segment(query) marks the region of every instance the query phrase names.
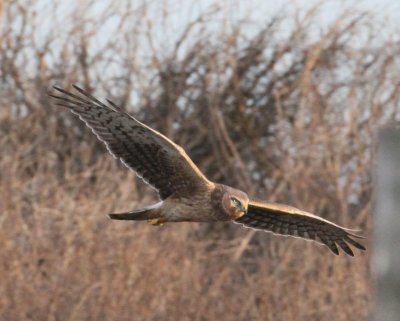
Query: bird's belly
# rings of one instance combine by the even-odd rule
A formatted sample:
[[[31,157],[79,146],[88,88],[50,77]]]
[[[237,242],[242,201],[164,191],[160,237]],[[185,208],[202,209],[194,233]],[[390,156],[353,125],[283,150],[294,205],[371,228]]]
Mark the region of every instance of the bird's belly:
[[[211,211],[203,208],[197,208],[199,207],[183,204],[182,205],[174,207],[163,213],[164,218],[169,222],[211,222],[216,220],[214,216],[212,215]]]

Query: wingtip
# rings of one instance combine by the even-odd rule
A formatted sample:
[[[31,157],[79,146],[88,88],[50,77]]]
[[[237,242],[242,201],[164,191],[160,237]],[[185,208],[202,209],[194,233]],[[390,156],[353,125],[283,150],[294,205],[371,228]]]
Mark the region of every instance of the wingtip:
[[[330,250],[333,255],[338,256],[339,256],[339,251],[336,251]]]
[[[338,256],[339,255],[339,251],[335,243],[334,246],[329,247],[328,245],[328,247],[335,256]]]
[[[361,235],[356,234],[347,232],[348,234],[349,235],[355,238],[360,239],[365,239],[367,238]]]
[[[47,95],[53,98],[58,99],[59,97],[55,95],[50,92],[48,92]]]
[[[55,85],[51,87],[55,89],[58,90],[64,90],[62,88]]]
[[[52,88],[63,93],[67,93],[68,95],[68,93],[69,92],[64,89],[56,85],[53,85]],[[85,91],[77,85],[76,84],[72,84],[72,87],[79,91]]]
[[[348,256],[353,257],[354,257],[354,252],[349,248],[351,247],[346,246],[348,247],[343,247],[342,245],[342,249]]]
[[[357,248],[363,251],[366,251],[367,250],[366,247],[361,244],[358,243],[358,248],[356,245]]]
[[[83,94],[87,94],[87,92],[83,89],[77,85],[76,84],[72,84],[72,87],[78,91],[79,92]]]
[[[68,94],[68,92],[62,88],[55,85],[53,86],[52,87],[52,88],[62,93],[67,94]],[[49,95],[51,96],[50,93]]]

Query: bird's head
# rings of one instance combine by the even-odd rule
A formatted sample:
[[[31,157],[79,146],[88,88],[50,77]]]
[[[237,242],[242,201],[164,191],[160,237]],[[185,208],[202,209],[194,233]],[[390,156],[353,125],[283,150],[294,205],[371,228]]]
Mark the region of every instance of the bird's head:
[[[232,220],[236,220],[247,213],[249,199],[246,193],[236,189],[228,187],[225,192],[222,199],[222,203],[224,210]]]

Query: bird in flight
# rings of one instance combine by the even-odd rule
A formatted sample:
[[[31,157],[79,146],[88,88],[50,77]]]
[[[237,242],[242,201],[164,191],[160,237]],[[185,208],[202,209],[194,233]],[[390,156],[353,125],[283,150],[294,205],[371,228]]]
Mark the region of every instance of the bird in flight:
[[[365,250],[364,246],[353,239],[362,237],[355,234],[350,230],[342,227],[320,217],[287,205],[251,200],[245,192],[225,185],[212,182],[206,178],[181,147],[160,133],[140,122],[109,100],[106,104],[75,85],[75,93],[54,87],[60,93],[52,94],[56,104],[68,108],[82,120],[106,146],[110,153],[119,160],[151,186],[158,191],[160,202],[153,205],[123,213],[108,214],[111,219],[122,220],[146,221],[154,226],[169,222],[204,222],[231,221],[251,228],[288,236],[294,236],[315,241],[327,246],[335,255],[339,254],[338,245],[347,255],[354,256],[349,244],[360,250]]]

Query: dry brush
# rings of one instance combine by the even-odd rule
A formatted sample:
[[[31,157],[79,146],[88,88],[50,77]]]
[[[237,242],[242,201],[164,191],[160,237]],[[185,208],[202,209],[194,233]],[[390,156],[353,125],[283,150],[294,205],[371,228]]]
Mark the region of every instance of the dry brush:
[[[377,39],[380,33],[369,13],[344,13],[322,30],[315,32],[318,8],[288,17],[283,13],[272,18],[255,33],[245,33],[246,21],[240,21],[227,31],[219,25],[220,12],[217,7],[202,14],[186,26],[172,43],[157,36],[152,28],[157,23],[144,3],[135,7],[129,2],[114,0],[107,8],[95,10],[91,2],[64,15],[56,15],[50,27],[42,20],[47,11],[59,12],[61,4],[56,2],[42,12],[39,1],[15,2],[3,5],[0,40],[0,281],[0,320],[364,320],[369,316],[372,300],[372,279],[369,267],[370,250],[351,259],[343,256],[334,257],[324,248],[313,243],[252,232],[231,224],[178,224],[156,228],[138,223],[110,222],[105,214],[151,203],[156,197],[153,192],[107,154],[106,150],[74,116],[50,104],[47,93],[51,85],[67,86],[77,83],[103,97],[108,98],[179,143],[211,179],[245,189],[254,197],[289,203],[349,227],[361,228],[367,237],[366,245],[370,248],[375,133],[379,126],[395,126],[399,119],[399,45],[393,39]],[[101,28],[110,21],[109,30]]]

